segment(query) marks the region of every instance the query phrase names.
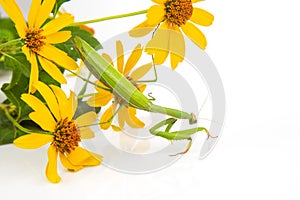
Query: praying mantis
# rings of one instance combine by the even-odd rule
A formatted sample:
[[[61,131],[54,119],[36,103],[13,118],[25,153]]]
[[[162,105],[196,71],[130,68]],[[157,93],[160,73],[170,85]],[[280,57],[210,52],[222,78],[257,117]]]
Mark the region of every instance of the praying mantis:
[[[130,106],[144,111],[165,114],[171,117],[160,122],[151,128],[150,128],[149,132],[153,135],[161,137],[172,141],[175,140],[189,140],[189,143],[185,151],[175,154],[176,155],[187,153],[190,148],[192,144],[192,140],[191,136],[197,132],[204,131],[208,136],[208,138],[211,137],[208,130],[203,127],[198,127],[185,130],[169,132],[178,119],[185,119],[189,120],[189,124],[196,124],[197,120],[195,114],[186,112],[171,108],[163,107],[155,104],[149,99],[141,92],[123,75],[117,70],[105,59],[92,48],[89,44],[79,37],[74,37],[74,43],[76,48],[81,58],[91,73],[92,74],[107,87],[112,89],[112,92],[126,102]],[[165,130],[163,131],[160,129],[164,126],[166,126]]]

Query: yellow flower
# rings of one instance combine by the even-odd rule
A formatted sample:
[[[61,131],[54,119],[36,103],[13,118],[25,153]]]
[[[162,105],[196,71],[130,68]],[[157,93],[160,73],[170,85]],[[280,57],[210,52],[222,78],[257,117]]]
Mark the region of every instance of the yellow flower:
[[[58,31],[74,22],[74,17],[71,15],[66,13],[61,15],[60,16],[45,23],[51,12],[55,4],[55,0],[33,0],[30,9],[28,17],[28,25],[26,22],[23,15],[15,1],[16,0],[0,0],[0,4],[15,24],[18,34],[26,44],[22,48],[22,50],[31,64],[31,69],[29,87],[29,92],[33,93],[35,90],[33,83],[38,81],[39,74],[38,69],[38,61],[46,72],[52,77],[60,83],[66,83],[66,80],[59,69],[57,68],[56,64],[64,68],[71,70],[77,69],[77,63],[64,52],[50,44],[62,43],[66,41],[72,36],[70,31]]]
[[[60,178],[57,172],[57,157],[58,155],[63,166],[71,171],[77,171],[86,166],[95,166],[101,164],[102,156],[92,153],[78,146],[81,138],[85,139],[94,137],[94,134],[88,127],[97,117],[96,113],[92,112],[85,113],[74,120],[73,117],[77,107],[77,102],[75,99],[75,95],[71,91],[69,99],[64,93],[61,88],[53,85],[48,86],[39,81],[34,83],[34,87],[38,90],[46,102],[47,106],[36,97],[30,94],[23,94],[21,97],[34,111],[28,116],[43,129],[48,132],[48,134],[36,133],[28,134],[20,137],[14,140],[14,145],[21,148],[28,149],[38,148],[48,143],[50,143],[48,150],[48,163],[46,169],[46,175],[49,181],[53,183],[58,183]]]
[[[101,107],[107,105],[109,101],[114,100],[113,104],[104,112],[100,120],[100,127],[105,130],[111,126],[113,117],[118,105],[121,106],[118,111],[118,119],[119,125],[122,130],[126,122],[130,127],[135,128],[139,128],[144,127],[144,123],[136,117],[136,109],[130,106],[122,99],[108,89],[104,84],[97,80],[97,84],[102,87],[107,89],[107,90],[96,87],[98,93],[93,96],[87,100],[88,105],[95,107]],[[143,77],[151,68],[152,64],[151,62],[141,66],[132,72],[131,71],[136,64],[139,60],[142,54],[142,48],[139,43],[132,52],[124,66],[124,59],[123,46],[120,40],[116,42],[117,62],[117,67],[118,71],[122,74],[129,80],[142,92],[145,90],[146,86],[145,84],[137,84],[136,81]],[[110,56],[105,53],[101,55],[113,66],[113,62]],[[112,125],[112,126],[116,131],[118,129]]]
[[[170,52],[171,67],[174,69],[178,66],[179,62],[183,61],[185,54],[185,44],[182,32],[187,36],[198,46],[202,49],[206,49],[207,42],[204,35],[193,23],[204,26],[208,26],[212,24],[214,16],[208,12],[202,9],[193,7],[192,4],[203,0],[151,0],[159,5],[157,5],[150,7],[147,13],[147,20],[132,29],[129,33],[132,37],[140,37],[149,33],[157,26],[159,26],[154,36],[146,46],[145,51],[150,54],[154,54],[154,60],[156,64],[163,64]]]

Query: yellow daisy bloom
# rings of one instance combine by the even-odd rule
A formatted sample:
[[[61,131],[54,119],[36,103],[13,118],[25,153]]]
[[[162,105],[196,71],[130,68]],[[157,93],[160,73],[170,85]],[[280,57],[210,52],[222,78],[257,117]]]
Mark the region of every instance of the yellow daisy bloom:
[[[27,24],[20,9],[14,0],[0,0],[0,4],[15,24],[18,34],[23,40],[25,44],[22,48],[22,50],[31,64],[31,68],[29,88],[29,92],[33,93],[35,90],[33,83],[38,81],[39,72],[38,71],[38,61],[46,72],[52,77],[60,83],[66,83],[66,79],[56,65],[56,64],[62,67],[70,70],[74,70],[78,67],[75,61],[64,52],[50,44],[62,43],[66,41],[72,36],[70,31],[58,31],[74,22],[74,18],[72,15],[65,13],[56,18],[51,20],[45,24],[45,22],[48,18],[55,4],[56,0],[37,0],[33,0],[30,9],[28,17],[28,22]]]
[[[14,145],[21,148],[28,149],[38,148],[48,143],[50,143],[48,150],[48,163],[46,169],[46,175],[49,181],[53,183],[58,183],[61,179],[57,172],[57,157],[58,155],[63,166],[70,171],[77,171],[86,166],[95,166],[101,164],[102,156],[95,154],[84,149],[79,146],[81,138],[85,139],[94,137],[94,133],[87,127],[96,120],[97,114],[93,112],[89,112],[82,115],[75,119],[73,117],[77,107],[77,101],[75,100],[75,96],[73,92],[70,93],[70,97],[68,99],[67,97],[61,88],[53,85],[48,86],[39,81],[34,83],[34,86],[39,92],[45,100],[47,104],[47,106],[36,97],[30,94],[22,94],[21,99],[27,103],[34,111],[28,116],[43,129],[48,132],[48,134],[34,133],[25,135],[14,140]]]
[[[154,54],[154,60],[156,64],[163,64],[170,53],[171,66],[174,70],[182,60],[183,61],[185,54],[185,44],[182,32],[187,36],[198,46],[202,49],[206,49],[207,42],[205,36],[193,23],[203,26],[208,26],[212,24],[214,17],[211,13],[199,8],[194,8],[192,4],[203,0],[151,0],[159,5],[157,5],[150,7],[147,13],[147,20],[132,29],[129,33],[132,37],[141,37],[151,32],[155,27],[159,26],[154,36],[146,46],[145,51],[150,54]]]
[[[136,109],[130,106],[122,99],[112,92],[102,83],[97,80],[97,84],[102,87],[108,89],[108,90],[102,89],[98,87],[95,87],[98,93],[87,100],[87,104],[93,107],[101,107],[107,105],[110,100],[114,99],[113,104],[104,112],[100,120],[100,127],[105,130],[109,128],[111,125],[113,116],[117,109],[118,105],[121,106],[118,111],[118,119],[119,125],[122,130],[126,122],[130,127],[135,128],[139,128],[144,127],[145,124],[136,117]],[[142,48],[139,43],[132,52],[124,66],[124,57],[123,46],[120,40],[116,42],[117,62],[117,67],[118,71],[122,74],[129,80],[142,92],[146,89],[146,84],[137,84],[136,81],[143,77],[151,68],[152,64],[151,62],[143,65],[131,72],[131,71],[139,60],[142,54]],[[110,56],[105,53],[101,55],[113,66],[113,62]],[[115,130],[117,127],[112,126]]]

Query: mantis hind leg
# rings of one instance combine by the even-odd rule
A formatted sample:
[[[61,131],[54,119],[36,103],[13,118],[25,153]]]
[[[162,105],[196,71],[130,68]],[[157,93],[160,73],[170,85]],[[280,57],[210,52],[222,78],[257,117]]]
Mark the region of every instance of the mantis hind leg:
[[[100,126],[102,124],[107,124],[111,122],[115,116],[116,116],[123,106],[124,105],[120,105],[117,109],[112,115],[110,118],[103,122],[99,122]]]
[[[146,83],[153,82],[157,82],[158,77],[157,72],[156,66],[154,61],[154,57],[155,56],[151,55],[152,61],[152,65],[154,74],[154,78],[150,80],[138,80],[134,82],[139,83]]]

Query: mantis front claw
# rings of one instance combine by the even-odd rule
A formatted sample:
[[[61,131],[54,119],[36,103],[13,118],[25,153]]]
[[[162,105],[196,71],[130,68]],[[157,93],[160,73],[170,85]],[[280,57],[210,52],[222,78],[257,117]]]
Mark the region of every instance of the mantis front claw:
[[[172,155],[170,156],[175,156],[184,154],[188,152],[192,144],[192,140],[191,135],[192,135],[197,132],[201,131],[205,131],[208,136],[208,138],[207,139],[211,137],[208,130],[207,129],[203,127],[199,127],[185,130],[170,132],[170,130],[175,123],[176,123],[177,119],[173,118],[169,118],[167,119],[162,121],[157,124],[150,129],[150,133],[154,135],[162,137],[172,141],[173,140],[189,140],[189,143],[185,151]],[[166,125],[167,126],[165,130],[163,131],[159,131],[158,129]]]

